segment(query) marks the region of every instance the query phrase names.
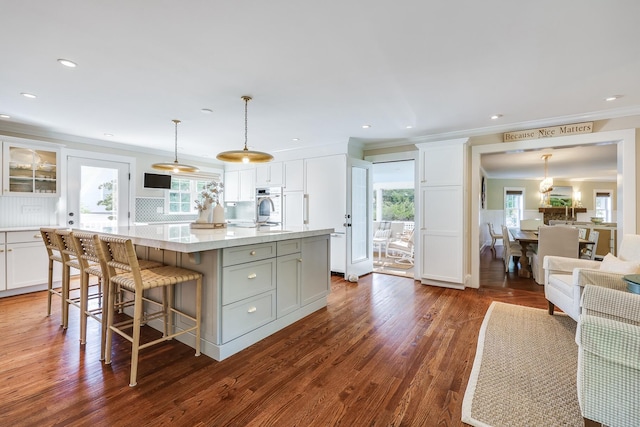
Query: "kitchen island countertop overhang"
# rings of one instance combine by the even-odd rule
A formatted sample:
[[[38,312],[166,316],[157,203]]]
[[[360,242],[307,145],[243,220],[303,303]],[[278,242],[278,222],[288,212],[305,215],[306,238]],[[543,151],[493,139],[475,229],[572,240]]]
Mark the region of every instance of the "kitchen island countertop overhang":
[[[333,233],[334,229],[313,228],[307,227],[262,227],[250,228],[229,226],[225,228],[206,229],[190,228],[189,223],[168,224],[152,224],[122,227],[81,228],[82,231],[94,232],[102,234],[110,234],[131,239],[134,244],[152,248],[169,250],[184,253],[188,253],[239,246],[323,235]]]

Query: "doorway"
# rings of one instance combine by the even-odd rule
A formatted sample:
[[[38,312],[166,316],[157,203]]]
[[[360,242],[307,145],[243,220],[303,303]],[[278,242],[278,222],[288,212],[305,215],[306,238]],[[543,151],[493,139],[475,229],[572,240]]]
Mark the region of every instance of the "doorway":
[[[87,157],[67,155],[67,200],[65,225],[75,228],[96,230],[108,227],[125,227],[130,225],[130,206],[129,202],[131,191],[130,187],[131,163],[124,161],[100,160]]]
[[[635,129],[603,132],[562,137],[530,140],[506,144],[502,143],[471,146],[471,171],[470,175],[471,203],[471,218],[476,219],[471,221],[470,228],[471,235],[469,248],[471,260],[469,281],[467,287],[479,288],[479,271],[481,223],[479,222],[481,205],[481,155],[489,153],[499,153],[507,150],[539,150],[547,148],[562,147],[608,143],[614,143],[617,147],[617,174],[618,202],[617,211],[619,216],[618,221],[618,232],[620,236],[624,233],[636,234],[636,166]],[[623,200],[629,201],[623,205]]]
[[[374,208],[373,225],[373,255],[375,272],[414,278],[415,273],[414,268],[415,254],[413,244],[413,233],[415,225],[415,159],[373,163],[373,204]]]

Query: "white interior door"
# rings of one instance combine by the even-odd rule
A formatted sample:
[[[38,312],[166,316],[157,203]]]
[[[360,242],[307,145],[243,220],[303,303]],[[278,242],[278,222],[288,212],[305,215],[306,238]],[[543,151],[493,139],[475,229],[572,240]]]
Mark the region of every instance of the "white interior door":
[[[128,226],[130,221],[129,197],[130,193],[130,163],[94,159],[72,156],[67,156],[67,204],[65,224],[71,228],[94,229],[105,227]]]
[[[346,242],[347,254],[346,277],[353,275],[361,276],[373,272],[373,250],[371,225],[373,220],[372,179],[372,163],[349,158],[349,170],[347,176],[347,195]]]

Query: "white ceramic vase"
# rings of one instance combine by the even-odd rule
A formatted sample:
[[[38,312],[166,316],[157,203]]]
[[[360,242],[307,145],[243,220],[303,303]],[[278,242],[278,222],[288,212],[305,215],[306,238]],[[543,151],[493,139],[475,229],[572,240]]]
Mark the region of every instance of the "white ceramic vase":
[[[218,202],[215,207],[213,209],[213,223],[216,224],[221,224],[225,223],[224,210],[224,209]]]
[[[212,206],[211,202],[205,202],[204,207],[203,209],[199,211],[199,213],[198,217],[195,222],[198,223],[210,223],[212,220]]]

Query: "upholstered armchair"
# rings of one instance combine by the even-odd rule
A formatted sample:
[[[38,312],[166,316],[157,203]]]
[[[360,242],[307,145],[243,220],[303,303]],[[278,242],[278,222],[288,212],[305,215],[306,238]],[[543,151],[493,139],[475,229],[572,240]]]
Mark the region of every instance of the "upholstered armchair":
[[[640,425],[640,406],[637,401],[640,391],[640,295],[595,286],[587,285],[584,289],[582,308],[576,338],[578,346],[578,372],[577,381],[579,402],[583,418],[612,427],[626,426],[630,427]]]
[[[543,263],[545,282],[545,295],[549,305],[549,314],[553,314],[555,306],[577,321],[580,313],[580,301],[584,286],[589,285],[599,286],[623,291],[627,289],[622,277],[627,274],[640,273],[640,235],[624,235],[617,258],[609,253],[602,262],[590,260],[569,258],[557,256],[546,256]]]

